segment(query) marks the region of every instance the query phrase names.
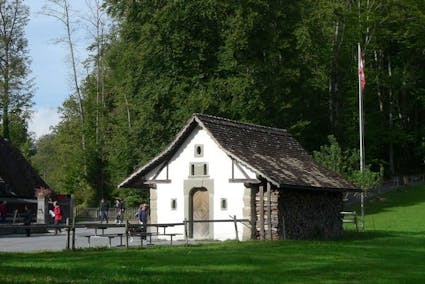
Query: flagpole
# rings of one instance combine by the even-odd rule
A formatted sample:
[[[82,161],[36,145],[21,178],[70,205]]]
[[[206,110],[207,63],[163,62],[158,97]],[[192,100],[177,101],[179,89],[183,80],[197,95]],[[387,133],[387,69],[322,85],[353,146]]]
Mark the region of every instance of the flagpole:
[[[360,70],[363,74],[364,70],[363,69],[364,67],[362,61],[362,57],[360,43],[358,43],[358,83],[359,105],[359,135],[360,157],[360,170],[362,174],[365,166],[365,159],[364,140],[364,136],[363,107],[362,80]],[[361,213],[362,231],[365,231],[364,212],[364,193],[362,188],[361,197]]]

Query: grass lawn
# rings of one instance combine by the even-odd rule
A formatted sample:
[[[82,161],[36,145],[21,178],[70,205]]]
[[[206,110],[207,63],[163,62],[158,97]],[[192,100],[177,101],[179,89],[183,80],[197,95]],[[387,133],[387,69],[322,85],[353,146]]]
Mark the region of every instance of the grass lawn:
[[[416,186],[389,193],[383,198],[370,201],[367,205],[366,233],[356,233],[349,230],[342,239],[330,241],[255,241],[238,243],[234,242],[186,247],[155,247],[147,249],[91,249],[72,252],[12,253],[0,253],[0,283],[32,282],[41,283],[49,282],[54,283],[140,283],[144,282],[151,283],[416,283],[425,283],[425,186]]]

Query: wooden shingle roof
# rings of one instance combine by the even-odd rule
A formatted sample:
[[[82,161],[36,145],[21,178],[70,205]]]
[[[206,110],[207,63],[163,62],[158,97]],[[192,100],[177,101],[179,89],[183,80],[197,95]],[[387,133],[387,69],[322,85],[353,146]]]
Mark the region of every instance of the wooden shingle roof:
[[[0,138],[0,197],[11,197],[30,198],[34,198],[34,192],[35,188],[44,187],[49,187],[45,182],[37,173],[16,147],[1,137]]]
[[[144,175],[149,171],[170,158],[194,128],[198,126],[206,130],[221,148],[231,157],[257,173],[257,177],[266,179],[278,187],[289,187],[332,190],[357,190],[352,184],[339,175],[318,164],[286,130],[239,122],[223,118],[195,113],[170,146],[163,152],[146,165],[136,171],[118,187],[143,187]]]

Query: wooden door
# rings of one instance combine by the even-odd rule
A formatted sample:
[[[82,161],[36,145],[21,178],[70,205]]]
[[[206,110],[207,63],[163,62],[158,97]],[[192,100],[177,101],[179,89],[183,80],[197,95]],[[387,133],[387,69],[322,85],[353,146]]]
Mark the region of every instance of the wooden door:
[[[192,196],[192,216],[193,220],[209,220],[209,192],[204,188],[199,189],[194,189]],[[205,222],[206,223],[193,223],[193,229],[192,234],[193,238],[198,239],[204,239],[209,238],[209,223]]]

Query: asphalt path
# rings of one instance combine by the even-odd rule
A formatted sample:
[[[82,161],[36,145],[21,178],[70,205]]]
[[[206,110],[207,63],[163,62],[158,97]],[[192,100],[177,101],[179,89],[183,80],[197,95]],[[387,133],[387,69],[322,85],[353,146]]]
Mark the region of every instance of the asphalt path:
[[[66,249],[67,239],[67,234],[65,230],[55,235],[53,229],[48,233],[35,233],[28,237],[24,234],[0,235],[0,252],[26,252],[49,251],[61,251]],[[89,247],[87,237],[83,237],[86,235],[94,235],[94,229],[80,228],[76,228],[75,237],[76,235],[75,244],[76,249]],[[107,247],[109,242],[107,237],[91,237],[90,247]],[[109,228],[105,230],[105,234],[112,234],[123,233],[123,237],[122,242],[125,249],[125,239],[124,228]],[[129,238],[129,247],[141,247],[140,237]],[[120,248],[120,237],[116,237],[111,240],[111,248]],[[170,245],[170,240],[152,240],[153,245]],[[173,240],[173,245],[183,244],[183,241],[177,241]],[[146,246],[146,241],[143,245]]]

